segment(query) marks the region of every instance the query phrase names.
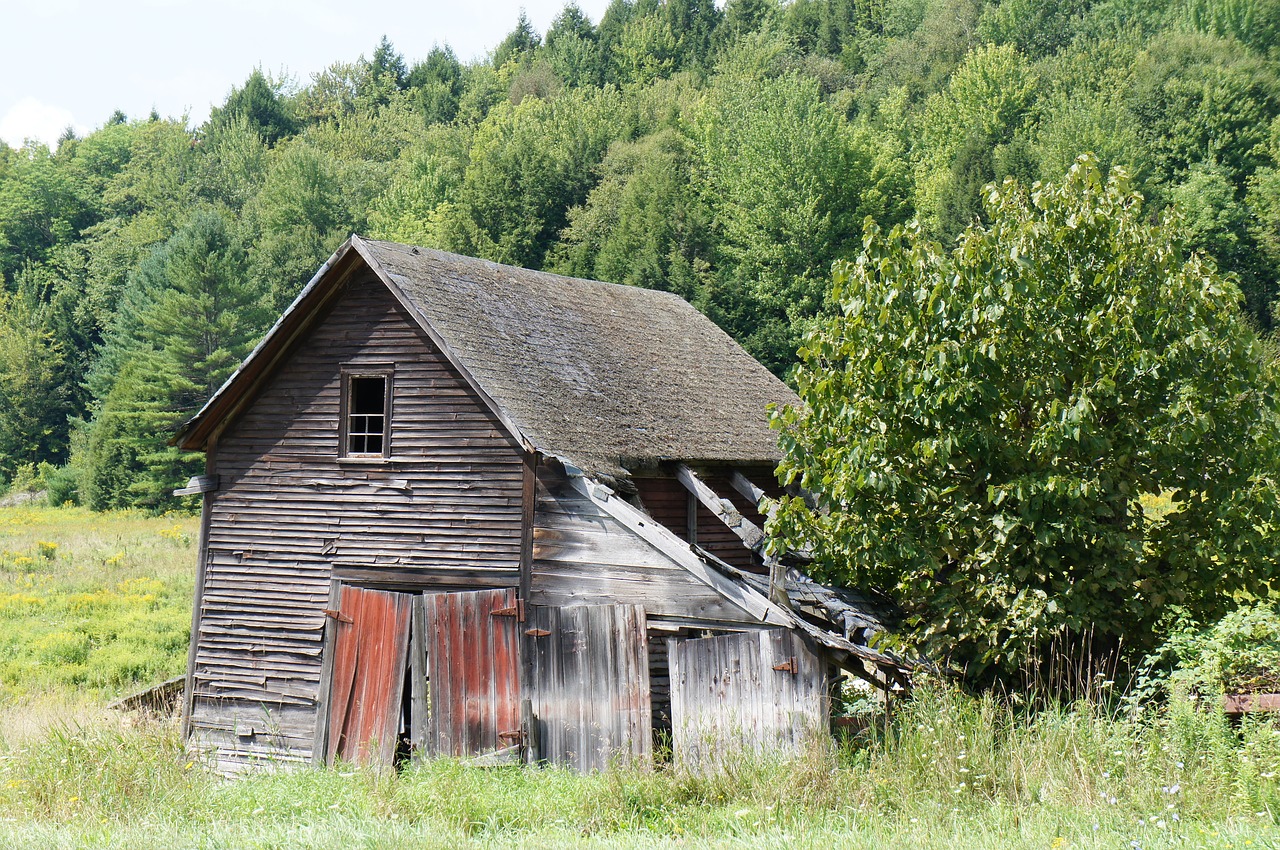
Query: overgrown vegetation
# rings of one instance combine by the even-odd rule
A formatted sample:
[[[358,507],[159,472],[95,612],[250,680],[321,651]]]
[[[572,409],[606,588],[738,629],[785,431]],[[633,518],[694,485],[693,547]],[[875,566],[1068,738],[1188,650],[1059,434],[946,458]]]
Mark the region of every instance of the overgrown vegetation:
[[[667,769],[582,776],[555,769],[473,769],[447,761],[415,766],[391,777],[349,767],[258,775],[236,782],[221,781],[185,754],[170,724],[70,727],[0,750],[0,843],[33,846],[155,847],[248,846],[337,848],[355,846],[830,846],[840,843],[869,847],[1212,847],[1269,846],[1280,839],[1280,738],[1269,723],[1247,723],[1236,732],[1216,713],[1199,711],[1184,702],[1128,717],[1086,704],[1024,716],[992,699],[967,697],[948,687],[927,686],[897,712],[889,725],[839,747],[816,745],[797,761],[738,759],[719,775],[693,776]]]
[[[1279,562],[1280,394],[1267,355],[1236,309],[1239,292],[1213,265],[1187,249],[1185,232],[1174,216],[1153,223],[1120,168],[1107,181],[1086,154],[1063,180],[1024,187],[1011,179],[988,193],[985,224],[972,224],[949,252],[911,225],[885,233],[869,224],[857,263],[836,263],[833,297],[841,311],[806,336],[795,378],[803,404],[774,413],[785,455],[779,477],[806,490],[806,498],[785,497],[769,526],[775,545],[815,551],[819,573],[843,583],[884,588],[905,610],[899,637],[925,654],[963,669],[970,681],[989,684],[1048,658],[1053,645],[1080,645],[1093,654],[1139,659],[1171,632],[1179,617],[1213,622],[1235,607],[1242,594],[1266,599]],[[1148,513],[1141,502],[1167,496],[1165,509]]]
[[[1172,683],[1181,693],[1215,702],[1225,694],[1280,693],[1280,614],[1273,605],[1256,603],[1241,606],[1210,626],[1186,625],[1175,632],[1152,660],[1153,664],[1174,668]]]
[[[0,509],[0,707],[57,693],[83,701],[116,696],[183,672],[190,628],[195,522],[190,516],[149,517],[136,513],[94,514],[83,508],[26,507]]]

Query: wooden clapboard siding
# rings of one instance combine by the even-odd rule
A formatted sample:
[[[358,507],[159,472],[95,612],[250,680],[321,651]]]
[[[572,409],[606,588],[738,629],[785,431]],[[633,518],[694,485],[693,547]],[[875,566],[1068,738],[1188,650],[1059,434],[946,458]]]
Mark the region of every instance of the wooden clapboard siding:
[[[633,603],[642,605],[649,617],[673,616],[695,620],[742,622],[757,622],[736,605],[613,519],[572,487],[554,467],[540,466],[537,473],[530,603],[539,605],[562,606],[593,604]]]
[[[689,527],[689,512],[692,504],[690,494],[675,477],[638,477],[633,478],[642,507],[658,522],[670,530],[683,540],[690,542]]]
[[[225,728],[241,711],[258,704],[290,706],[291,732],[278,741],[294,755],[311,755],[327,603],[336,566],[344,582],[445,589],[517,586],[521,551],[523,455],[506,430],[377,279],[370,273],[355,278],[281,363],[246,409],[220,432],[209,458],[219,477],[220,489],[209,495],[207,554],[192,669],[192,736],[213,746],[231,747]],[[342,366],[393,366],[389,459],[371,461],[338,458]]]
[[[311,760],[314,707],[226,698],[215,701],[205,700],[197,704],[191,716],[193,730],[190,742],[193,748],[208,753],[213,761],[212,767],[222,773],[237,773],[257,759],[267,759],[301,763]]]
[[[669,631],[651,632],[647,636],[649,659],[649,674],[652,721],[655,734],[669,737],[671,732],[670,677],[669,670],[668,647],[672,635]]]

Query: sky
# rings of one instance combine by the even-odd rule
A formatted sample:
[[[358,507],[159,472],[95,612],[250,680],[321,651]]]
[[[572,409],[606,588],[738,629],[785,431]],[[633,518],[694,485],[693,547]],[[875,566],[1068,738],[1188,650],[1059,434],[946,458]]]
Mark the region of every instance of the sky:
[[[103,125],[117,108],[132,119],[146,117],[153,108],[163,117],[186,117],[192,127],[204,122],[212,106],[218,105],[259,66],[273,75],[287,74],[302,85],[332,63],[370,56],[384,33],[411,66],[438,44],[449,44],[463,61],[484,56],[514,28],[522,7],[537,31],[543,33],[567,0],[367,0],[111,0],[4,0],[4,46],[0,50],[0,139],[17,148],[29,137],[53,145],[68,125],[82,135]],[[597,23],[609,0],[577,0],[578,6]]]

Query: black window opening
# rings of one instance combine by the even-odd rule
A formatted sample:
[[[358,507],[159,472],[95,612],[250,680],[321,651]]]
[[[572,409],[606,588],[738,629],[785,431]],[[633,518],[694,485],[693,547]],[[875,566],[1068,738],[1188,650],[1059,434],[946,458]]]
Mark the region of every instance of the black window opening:
[[[351,456],[384,456],[387,444],[388,380],[386,376],[350,376],[348,387],[348,402],[346,438],[346,455]]]

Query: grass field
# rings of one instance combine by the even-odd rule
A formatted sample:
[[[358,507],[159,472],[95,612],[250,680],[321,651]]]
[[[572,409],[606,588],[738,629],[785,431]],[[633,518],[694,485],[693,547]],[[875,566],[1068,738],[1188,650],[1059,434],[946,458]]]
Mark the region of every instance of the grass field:
[[[1280,728],[1253,722],[1238,729],[1185,701],[1128,716],[1085,705],[1028,716],[945,687],[926,687],[895,716],[889,728],[837,747],[819,745],[790,763],[743,759],[718,776],[698,777],[667,769],[578,776],[560,770],[472,769],[440,761],[390,776],[348,767],[261,775],[232,783],[216,777],[183,750],[174,723],[107,712],[103,703],[138,684],[179,672],[184,662],[194,556],[192,519],[28,508],[0,510],[0,838],[0,848],[357,848],[521,846],[526,847],[700,847],[1249,848],[1280,847]]]

